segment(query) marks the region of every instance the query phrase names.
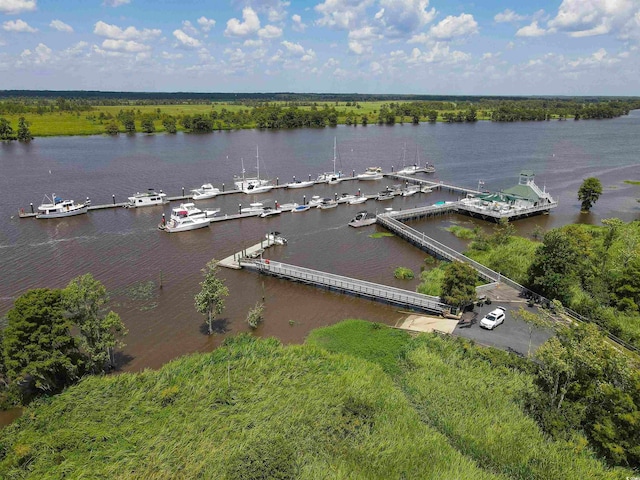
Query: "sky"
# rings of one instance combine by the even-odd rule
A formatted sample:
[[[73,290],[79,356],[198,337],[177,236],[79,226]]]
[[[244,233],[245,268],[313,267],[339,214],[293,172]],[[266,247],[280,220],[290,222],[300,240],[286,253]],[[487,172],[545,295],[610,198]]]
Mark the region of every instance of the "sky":
[[[543,0],[539,1],[493,0],[145,0],[0,0],[0,89],[135,91],[164,92],[287,92],[469,95],[640,95],[640,0]]]

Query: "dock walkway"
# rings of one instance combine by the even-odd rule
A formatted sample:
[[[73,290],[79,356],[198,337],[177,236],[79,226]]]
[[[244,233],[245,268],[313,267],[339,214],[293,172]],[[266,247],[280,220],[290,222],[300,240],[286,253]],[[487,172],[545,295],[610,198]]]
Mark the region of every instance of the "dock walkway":
[[[320,287],[364,297],[381,302],[387,303],[438,314],[449,311],[451,307],[440,302],[439,298],[397,288],[310,269],[268,260],[248,259],[243,258],[238,262],[241,267],[253,269],[261,273]]]

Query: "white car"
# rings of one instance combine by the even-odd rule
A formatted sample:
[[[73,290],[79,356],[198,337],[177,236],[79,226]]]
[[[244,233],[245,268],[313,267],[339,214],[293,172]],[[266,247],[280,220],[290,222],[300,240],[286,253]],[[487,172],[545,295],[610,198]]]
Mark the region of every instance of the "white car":
[[[506,310],[502,307],[498,307],[492,311],[482,318],[480,322],[480,327],[485,328],[491,330],[503,323],[505,318],[505,314]]]

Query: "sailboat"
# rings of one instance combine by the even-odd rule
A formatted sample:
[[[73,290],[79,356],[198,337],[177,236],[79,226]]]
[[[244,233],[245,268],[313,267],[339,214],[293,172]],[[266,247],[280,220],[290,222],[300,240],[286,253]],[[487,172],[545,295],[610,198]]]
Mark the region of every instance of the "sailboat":
[[[243,160],[241,160],[242,164],[242,177],[235,180],[236,189],[248,194],[254,194],[263,193],[271,190],[274,186],[270,184],[268,180],[260,179],[259,158],[259,154],[258,147],[256,147],[257,175],[256,177],[245,177],[245,172]]]
[[[333,168],[333,172],[326,172],[318,176],[316,181],[322,183],[335,184],[339,183],[342,179],[343,175],[341,171],[336,172],[337,147],[337,140],[334,136],[334,145]]]

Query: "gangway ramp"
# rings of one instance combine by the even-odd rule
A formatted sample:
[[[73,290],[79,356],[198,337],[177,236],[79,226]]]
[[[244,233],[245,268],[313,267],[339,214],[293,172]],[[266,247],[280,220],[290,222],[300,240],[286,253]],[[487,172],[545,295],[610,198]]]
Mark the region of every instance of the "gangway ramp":
[[[260,273],[346,293],[371,299],[376,301],[393,304],[408,308],[439,314],[449,312],[451,307],[440,302],[439,297],[430,296],[407,290],[342,276],[265,259],[243,259],[239,261],[242,267],[256,270]]]

